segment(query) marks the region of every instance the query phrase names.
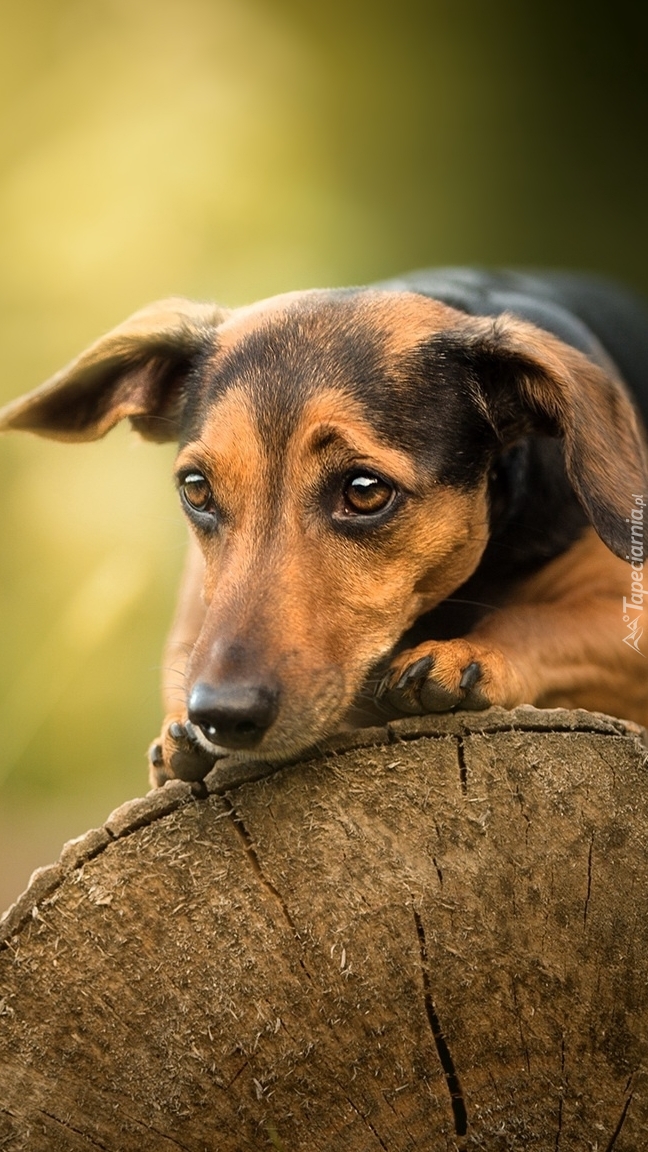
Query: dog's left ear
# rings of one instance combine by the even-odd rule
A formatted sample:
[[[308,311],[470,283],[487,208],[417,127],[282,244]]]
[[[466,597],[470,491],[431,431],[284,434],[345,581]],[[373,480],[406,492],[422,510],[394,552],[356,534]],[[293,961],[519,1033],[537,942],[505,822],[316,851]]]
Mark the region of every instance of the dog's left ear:
[[[120,419],[129,418],[135,429],[148,439],[159,441],[174,440],[177,436],[183,383],[194,362],[213,339],[215,329],[229,313],[212,304],[202,304],[179,298],[170,298],[155,303],[139,311],[93,344],[65,368],[36,390],[0,410],[0,430],[19,429],[66,441],[87,441],[102,438]]]
[[[601,364],[540,329],[507,313],[496,318],[470,318],[443,334],[469,374],[475,400],[504,445],[532,432],[561,437],[564,443],[566,469],[577,496],[597,532],[612,551],[623,559],[629,558],[631,535],[628,521],[636,504],[634,496],[648,494],[648,470],[646,445],[633,405],[614,367],[601,350]]]

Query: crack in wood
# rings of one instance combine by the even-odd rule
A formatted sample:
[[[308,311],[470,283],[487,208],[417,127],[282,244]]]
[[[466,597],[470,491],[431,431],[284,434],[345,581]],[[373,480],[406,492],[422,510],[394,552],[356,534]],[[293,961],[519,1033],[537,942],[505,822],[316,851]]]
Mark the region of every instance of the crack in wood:
[[[556,1138],[554,1148],[554,1152],[559,1152],[562,1129],[564,1096],[563,1098],[562,1092],[559,1101],[558,1110],[557,1127]]]
[[[222,801],[238,837],[244,848],[245,854],[253,872],[261,884],[274,899],[280,907],[282,914],[296,940],[301,943],[300,934],[287,906],[279,890],[263,873],[253,840],[240,815],[228,797],[222,796]],[[313,980],[302,958],[298,956],[298,962],[308,979]]]
[[[633,1098],[634,1093],[631,1092],[626,1100],[618,1123],[605,1149],[605,1152],[612,1152],[624,1126],[629,1108]]]
[[[530,1055],[525,1035],[523,1024],[521,1008],[518,1002],[516,982],[516,977],[514,974],[511,980],[512,994],[513,1002],[517,1019],[521,1045],[524,1053],[526,1066],[528,1075],[531,1075],[530,1059]]]
[[[519,735],[534,734],[549,736],[557,734],[578,735],[595,735],[612,741],[632,739],[639,740],[634,734],[621,728],[617,731],[604,730],[593,724],[580,723],[573,725],[558,720],[553,726],[545,726],[538,724],[515,723],[507,724],[493,723],[474,728],[464,727],[461,736],[470,738],[476,736],[508,734],[514,733]],[[404,731],[389,730],[389,743],[409,742],[420,739],[445,740],[457,734],[447,731],[428,731],[422,726],[420,730]],[[323,750],[326,755],[336,750],[332,748]],[[306,756],[303,762],[307,762]]]
[[[588,856],[587,879],[587,889],[583,915],[583,923],[586,927],[592,884],[592,863],[594,839],[594,834],[592,834],[590,841]]]
[[[546,735],[561,734],[581,734],[602,736],[613,740],[629,738],[624,732],[620,731],[611,732],[602,730],[595,725],[579,724],[575,726],[558,722],[555,726],[550,727],[539,725],[524,725],[520,724],[484,726],[466,734],[473,735],[508,733],[514,733],[524,734],[529,733]]]
[[[223,1085],[223,1090],[228,1092],[239,1077],[249,1065],[250,1061],[246,1060],[242,1065],[237,1071],[227,1084]]]
[[[563,1034],[561,1042],[561,1083],[558,1110],[556,1138],[554,1148],[554,1152],[559,1152],[563,1123],[564,1094],[565,1088],[564,1072],[565,1070],[565,1039]]]
[[[456,739],[457,754],[460,782],[462,794],[466,795],[468,791],[468,781],[467,768],[465,756],[464,736],[459,735]]]
[[[450,1096],[456,1135],[462,1137],[466,1135],[468,1127],[468,1115],[461,1085],[446,1039],[441,1028],[440,1021],[433,1001],[429,971],[429,963],[425,933],[422,920],[415,908],[413,912],[419,944],[426,1013]]]
[[[382,1095],[383,1099],[394,1115],[398,1119],[399,1123],[411,1141],[411,1147],[416,1149],[416,1140],[409,1127],[403,1114],[396,1109],[390,1100],[387,1092],[383,1090]],[[402,1090],[402,1089],[391,1090],[393,1095]]]
[[[46,1117],[63,1128],[73,1133],[88,1141],[94,1147],[102,1149],[105,1152],[110,1152],[108,1146],[95,1140],[90,1134],[79,1129],[70,1124],[65,1121],[41,1108],[37,1109],[42,1116]]]
[[[149,1123],[145,1123],[130,1115],[122,1112],[121,1114],[132,1123],[143,1129],[146,1132],[153,1133],[157,1136],[161,1137],[163,1140],[184,1152],[193,1152],[187,1145],[181,1143],[172,1136]]]
[[[369,1120],[348,1095],[346,1097],[347,1101],[352,1109],[360,1118],[373,1135],[378,1142],[380,1146],[385,1152],[389,1152],[389,1150],[376,1130]]]

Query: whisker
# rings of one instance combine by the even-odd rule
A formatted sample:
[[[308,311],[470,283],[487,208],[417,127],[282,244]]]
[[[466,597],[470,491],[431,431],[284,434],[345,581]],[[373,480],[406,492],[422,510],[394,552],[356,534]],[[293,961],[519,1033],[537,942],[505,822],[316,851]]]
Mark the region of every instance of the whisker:
[[[456,597],[451,595],[437,607],[442,608],[446,604],[460,604],[479,607],[494,611],[501,611],[501,606],[498,605],[471,599]]]
[[[165,675],[175,679],[178,684],[184,686],[186,683],[186,678],[185,674],[172,667],[166,666],[155,666],[155,670],[159,673],[164,673]]]

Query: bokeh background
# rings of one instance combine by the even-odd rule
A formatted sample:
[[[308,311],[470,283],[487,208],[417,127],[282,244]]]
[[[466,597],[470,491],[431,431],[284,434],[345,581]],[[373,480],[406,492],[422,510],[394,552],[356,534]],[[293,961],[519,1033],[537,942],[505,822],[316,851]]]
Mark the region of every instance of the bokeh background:
[[[62,0],[23,0],[0,11],[0,403],[38,384],[102,332],[144,303],[171,292],[234,305],[293,288],[361,283],[427,264],[465,263],[577,267],[612,274],[648,292],[647,4],[623,0],[614,5],[493,0],[398,0]],[[147,789],[144,750],[159,728],[158,667],[186,535],[170,480],[171,449],[142,444],[121,428],[100,444],[68,447],[16,434],[0,441],[0,908],[23,888],[32,868],[56,857],[63,841],[102,821],[113,806]]]

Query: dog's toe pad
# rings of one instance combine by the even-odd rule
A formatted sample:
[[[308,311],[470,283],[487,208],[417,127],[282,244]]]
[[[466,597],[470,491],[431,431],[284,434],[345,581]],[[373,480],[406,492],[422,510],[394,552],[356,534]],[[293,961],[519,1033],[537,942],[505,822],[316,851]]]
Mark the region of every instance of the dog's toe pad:
[[[434,680],[427,680],[421,689],[420,696],[421,702],[424,712],[439,712],[448,711],[457,706],[461,700],[461,695],[450,691]]]

